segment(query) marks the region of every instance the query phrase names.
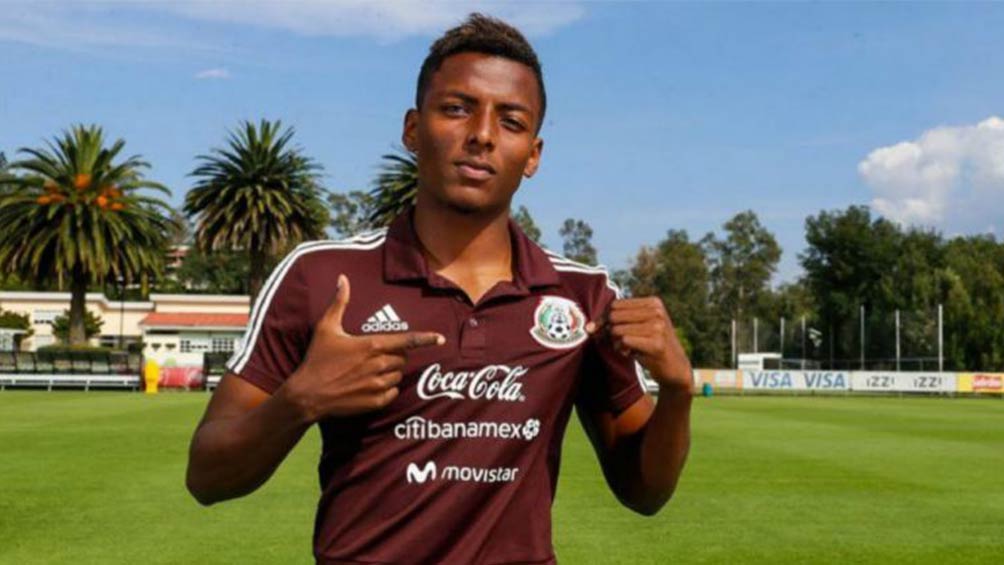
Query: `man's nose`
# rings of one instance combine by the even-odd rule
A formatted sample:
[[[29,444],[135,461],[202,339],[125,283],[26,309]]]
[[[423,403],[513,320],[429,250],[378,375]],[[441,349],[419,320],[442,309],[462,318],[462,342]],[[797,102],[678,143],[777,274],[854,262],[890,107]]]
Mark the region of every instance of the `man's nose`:
[[[495,121],[490,110],[485,109],[472,115],[470,122],[470,129],[468,135],[468,144],[484,148],[489,150],[494,148],[497,133]]]

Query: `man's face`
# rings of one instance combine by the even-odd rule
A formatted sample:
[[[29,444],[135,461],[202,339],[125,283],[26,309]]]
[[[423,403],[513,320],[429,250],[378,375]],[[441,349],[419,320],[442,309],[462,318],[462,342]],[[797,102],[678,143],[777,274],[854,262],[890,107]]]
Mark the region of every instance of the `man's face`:
[[[536,172],[544,142],[536,136],[541,106],[536,77],[530,67],[508,59],[477,53],[461,53],[447,58],[432,76],[421,107],[406,114],[402,140],[406,147],[418,154],[419,198],[432,198],[449,207],[465,213],[496,212],[508,209],[512,197],[524,176],[529,177]]]

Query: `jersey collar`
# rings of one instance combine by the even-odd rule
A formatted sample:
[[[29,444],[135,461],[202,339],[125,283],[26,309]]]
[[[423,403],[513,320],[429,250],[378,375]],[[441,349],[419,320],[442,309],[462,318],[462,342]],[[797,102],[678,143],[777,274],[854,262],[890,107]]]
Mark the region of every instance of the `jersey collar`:
[[[431,286],[442,286],[433,279],[441,278],[430,272],[412,223],[413,208],[410,207],[389,224],[383,251],[384,278],[389,282],[397,282],[423,280]],[[516,288],[527,291],[532,288],[558,285],[560,281],[558,274],[545,252],[525,234],[515,221],[510,218],[508,223],[513,250],[513,257]]]

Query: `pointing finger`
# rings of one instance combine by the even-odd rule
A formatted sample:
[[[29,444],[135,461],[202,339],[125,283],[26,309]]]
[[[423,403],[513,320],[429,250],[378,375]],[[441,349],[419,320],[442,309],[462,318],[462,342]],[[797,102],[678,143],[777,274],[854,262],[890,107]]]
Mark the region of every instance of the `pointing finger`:
[[[424,347],[433,346],[439,346],[445,344],[445,337],[440,334],[432,332],[407,332],[409,333],[389,334],[374,336],[374,345],[377,350],[383,352],[397,352],[411,350]]]

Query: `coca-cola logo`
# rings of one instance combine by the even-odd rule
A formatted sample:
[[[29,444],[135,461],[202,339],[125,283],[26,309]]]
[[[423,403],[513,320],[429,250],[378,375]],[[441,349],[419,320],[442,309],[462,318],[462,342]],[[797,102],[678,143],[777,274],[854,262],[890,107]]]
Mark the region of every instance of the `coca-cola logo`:
[[[418,379],[417,392],[420,398],[428,400],[439,398],[500,401],[505,402],[523,402],[525,397],[522,391],[523,384],[519,379],[529,371],[523,366],[512,367],[500,364],[486,366],[477,370],[443,372],[439,363],[428,366]]]

